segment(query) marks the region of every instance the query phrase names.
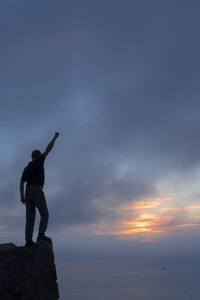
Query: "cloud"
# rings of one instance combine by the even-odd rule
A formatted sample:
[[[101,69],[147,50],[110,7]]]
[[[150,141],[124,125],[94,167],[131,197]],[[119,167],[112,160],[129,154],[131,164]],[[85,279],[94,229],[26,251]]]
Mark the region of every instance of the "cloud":
[[[193,207],[178,207],[174,208],[176,207],[172,208],[174,207],[167,208],[163,208],[160,210],[165,211],[175,211],[188,210],[192,210],[197,211],[195,210],[200,209],[200,206],[195,206]]]
[[[185,0],[180,5],[171,0],[166,3],[159,2],[107,1],[89,1],[60,1],[59,4],[53,1],[12,3],[2,2],[0,13],[2,22],[0,27],[2,47],[0,51],[1,71],[1,88],[0,135],[2,143],[0,149],[1,180],[0,185],[1,226],[21,232],[24,225],[24,207],[19,204],[19,182],[23,169],[30,160],[30,152],[37,147],[43,152],[56,130],[61,132],[59,139],[46,161],[46,177],[45,190],[50,212],[50,227],[52,231],[81,226],[91,232],[114,233],[135,231],[158,234],[189,229],[192,233],[198,225],[198,213],[199,139],[199,85],[198,78],[200,45],[199,40],[199,4],[196,0],[192,6]],[[157,238],[141,235],[140,240],[157,240]],[[192,214],[195,218],[193,223],[191,219]],[[172,201],[170,194],[175,195]]]
[[[116,210],[118,214],[118,219],[112,220],[105,220],[97,224],[90,228],[95,234],[102,235],[114,235],[122,237],[125,236],[129,236],[129,239],[136,240],[140,239],[143,240],[159,240],[169,236],[173,237],[179,234],[189,233],[194,235],[198,234],[200,224],[199,221],[199,214],[198,207],[189,207],[172,209],[162,206],[168,206],[173,199],[172,195],[163,195],[158,201],[152,201],[155,199],[150,199],[143,201],[141,206],[135,208],[135,203],[119,204]]]

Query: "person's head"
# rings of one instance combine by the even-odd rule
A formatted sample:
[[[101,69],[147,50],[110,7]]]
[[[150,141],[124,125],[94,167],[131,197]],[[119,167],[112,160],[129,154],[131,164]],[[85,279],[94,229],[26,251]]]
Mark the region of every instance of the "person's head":
[[[35,160],[40,157],[41,153],[39,150],[34,150],[32,153],[31,158],[32,156],[32,160]]]

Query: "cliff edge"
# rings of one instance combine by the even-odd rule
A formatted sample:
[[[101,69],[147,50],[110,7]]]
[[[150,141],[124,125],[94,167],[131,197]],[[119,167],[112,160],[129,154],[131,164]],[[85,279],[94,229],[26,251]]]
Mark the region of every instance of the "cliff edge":
[[[18,247],[12,243],[6,244],[0,244],[0,300],[55,300],[59,299],[58,286],[56,280],[57,280],[56,269],[54,261],[54,256],[52,244],[48,242],[39,242],[30,247]]]

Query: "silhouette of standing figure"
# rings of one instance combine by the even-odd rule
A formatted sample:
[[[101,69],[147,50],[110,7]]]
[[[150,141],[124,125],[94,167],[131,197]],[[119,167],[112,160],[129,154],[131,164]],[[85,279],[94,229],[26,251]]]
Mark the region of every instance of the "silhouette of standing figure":
[[[47,241],[51,241],[51,238],[47,237],[45,233],[48,223],[49,215],[47,206],[45,196],[43,189],[45,178],[44,163],[45,159],[49,153],[52,149],[57,138],[58,138],[59,134],[60,133],[56,132],[54,137],[48,145],[43,155],[39,150],[34,150],[32,153],[32,160],[25,168],[22,174],[20,185],[21,202],[26,205],[26,221],[25,234],[26,246],[31,246],[35,243],[32,240],[35,220],[36,212],[36,207],[40,214],[41,220],[40,218],[39,230],[38,234],[37,241],[45,240]],[[24,184],[26,181],[26,190],[24,196]]]

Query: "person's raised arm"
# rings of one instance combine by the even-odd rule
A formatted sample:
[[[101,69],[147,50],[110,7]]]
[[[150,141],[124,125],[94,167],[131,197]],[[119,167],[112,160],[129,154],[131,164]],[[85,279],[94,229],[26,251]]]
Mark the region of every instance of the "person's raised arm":
[[[45,158],[48,154],[52,149],[57,138],[58,138],[59,134],[60,133],[56,132],[54,137],[51,141],[46,148],[45,153],[44,151]]]

